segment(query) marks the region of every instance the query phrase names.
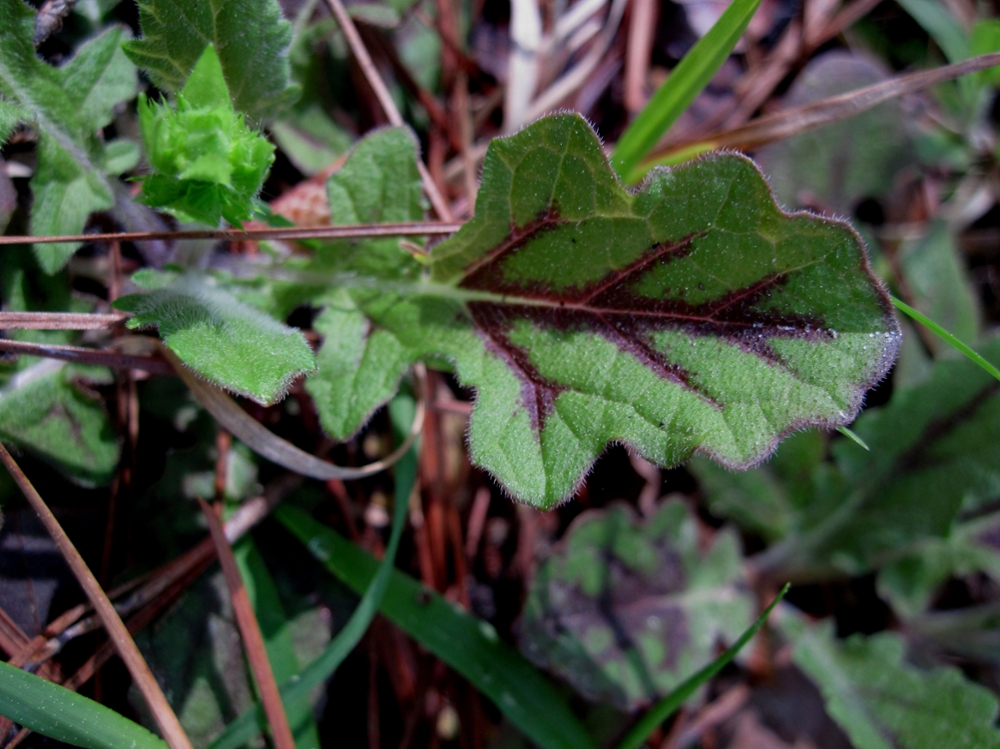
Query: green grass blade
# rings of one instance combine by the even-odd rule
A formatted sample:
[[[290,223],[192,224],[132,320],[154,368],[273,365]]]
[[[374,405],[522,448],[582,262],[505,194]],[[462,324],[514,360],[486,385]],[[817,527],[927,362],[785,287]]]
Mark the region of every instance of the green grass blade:
[[[409,496],[416,479],[416,454],[412,449],[395,464],[396,487],[393,523],[389,542],[384,558],[370,576],[359,605],[343,628],[321,655],[298,674],[287,681],[279,689],[287,710],[306,700],[313,689],[330,677],[361,639],[378,609],[389,583],[395,557],[405,523]],[[211,744],[209,749],[236,749],[261,732],[267,723],[263,709],[259,703],[229,724],[220,736]],[[372,560],[373,568],[377,564]]]
[[[902,312],[923,325],[967,357],[1000,381],[1000,370],[985,359],[970,347],[961,341],[937,323],[897,298],[891,297],[893,304]]]
[[[760,4],[760,0],[734,0],[715,24],[682,59],[616,144],[611,160],[613,168],[628,184],[638,182],[644,174],[644,169],[638,167],[641,160],[705,87],[732,51]]]
[[[648,710],[643,716],[628,732],[618,746],[618,749],[640,749],[654,730],[676,711],[698,688],[707,682],[723,669],[749,641],[766,622],[771,612],[782,599],[790,588],[790,584],[786,584],[777,596],[754,623],[743,634],[734,644],[714,661],[688,679]]]
[[[854,442],[867,451],[870,451],[869,446],[854,432],[847,427],[841,426],[836,429],[846,437]]]
[[[594,741],[551,685],[518,651],[501,641],[489,624],[460,610],[407,575],[394,571],[379,612],[471,682],[478,690],[491,699],[512,724],[544,749],[595,749]],[[294,507],[280,507],[276,514],[278,519],[301,540],[330,571],[355,591],[364,590],[375,572],[377,562],[358,547]]]
[[[72,745],[89,749],[120,749],[125,746],[137,749],[167,749],[167,744],[145,728],[96,702],[74,692],[0,661],[0,714],[37,733]]]

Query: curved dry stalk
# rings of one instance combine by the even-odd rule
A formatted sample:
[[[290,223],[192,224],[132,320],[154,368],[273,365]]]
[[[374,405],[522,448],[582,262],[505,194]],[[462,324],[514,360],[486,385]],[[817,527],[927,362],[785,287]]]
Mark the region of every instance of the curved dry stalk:
[[[163,344],[159,344],[161,352],[170,361],[179,377],[184,381],[198,401],[224,428],[261,456],[298,474],[321,480],[339,479],[352,480],[371,476],[390,467],[407,452],[420,432],[424,421],[425,405],[423,399],[418,400],[414,422],[407,437],[400,446],[385,458],[361,467],[353,468],[338,466],[321,459],[278,437],[247,413],[227,394],[219,388],[203,380],[181,362],[179,358]],[[422,380],[424,375],[423,364],[416,364],[415,369]]]
[[[162,734],[170,749],[193,749],[185,732],[146,662],[124,624],[105,593],[84,560],[44,501],[4,446],[0,442],[0,459],[11,475],[51,536],[100,617],[118,653],[143,696]]]
[[[40,244],[70,242],[99,242],[122,241],[213,239],[223,241],[256,241],[272,239],[311,239],[326,240],[394,236],[440,235],[453,234],[461,228],[462,222],[449,221],[408,222],[361,225],[347,225],[305,228],[301,227],[246,229],[220,229],[210,230],[127,232],[50,236],[0,236],[0,246],[22,244]]]
[[[698,153],[725,148],[749,150],[858,114],[889,100],[913,93],[950,80],[1000,65],[1000,53],[992,53],[979,56],[957,63],[898,77],[853,91],[762,117],[736,128],[672,144],[653,152],[644,162],[644,167],[663,162],[673,156]]]

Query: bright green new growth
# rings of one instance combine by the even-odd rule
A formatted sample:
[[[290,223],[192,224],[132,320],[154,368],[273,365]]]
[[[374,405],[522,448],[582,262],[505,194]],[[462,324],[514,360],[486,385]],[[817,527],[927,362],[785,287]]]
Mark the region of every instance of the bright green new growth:
[[[133,329],[157,325],[166,345],[197,373],[209,380],[264,405],[269,405],[281,399],[294,379],[316,368],[311,348],[300,332],[237,300],[225,291],[208,285],[196,277],[147,271],[134,274],[133,281],[150,292],[122,297],[115,302],[115,308],[134,313],[127,325]]]
[[[243,115],[233,108],[218,57],[213,46],[208,45],[184,87],[177,95],[176,109],[165,103],[156,104],[140,96],[138,107],[140,125],[149,160],[156,172],[144,179],[141,200],[149,206],[168,211],[186,221],[200,221],[214,227],[222,217],[235,226],[254,215],[254,199],[261,187],[274,160],[274,146],[262,135],[248,127]]]
[[[738,590],[741,573],[739,542],[732,530],[718,534],[709,548],[701,548],[696,522],[682,502],[666,502],[653,517],[640,524],[628,506],[618,504],[605,511],[587,512],[575,521],[553,554],[542,564],[532,581],[520,624],[520,647],[535,663],[560,675],[588,699],[606,701],[623,710],[633,711],[669,693],[696,671],[712,661],[717,641],[733,643],[751,622],[753,603],[747,592]]]

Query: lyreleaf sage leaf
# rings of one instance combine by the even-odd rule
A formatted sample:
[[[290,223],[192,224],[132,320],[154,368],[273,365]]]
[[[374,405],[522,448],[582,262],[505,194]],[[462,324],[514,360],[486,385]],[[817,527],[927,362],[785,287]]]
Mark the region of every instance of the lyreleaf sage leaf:
[[[208,45],[184,87],[177,95],[176,108],[164,103],[154,103],[141,96],[139,102],[139,121],[149,160],[155,171],[144,179],[141,199],[146,205],[171,212],[183,220],[198,221],[214,226],[223,218],[235,226],[254,216],[254,200],[274,160],[274,147],[259,133],[248,127],[243,115],[233,108],[218,57],[213,46]]]
[[[126,325],[132,329],[156,326],[166,344],[181,360],[199,374],[226,389],[268,406],[281,399],[294,379],[316,368],[312,350],[300,332],[239,301],[226,292],[196,277],[142,270],[131,280],[149,291],[120,298],[115,303],[115,308],[134,313]]]
[[[102,167],[108,162],[107,147],[96,134],[113,120],[115,107],[135,96],[137,84],[136,70],[120,49],[129,36],[128,30],[116,26],[81,45],[71,59],[59,67],[50,66],[37,56],[34,45],[35,12],[21,0],[0,0],[0,95],[0,136],[7,137],[18,122],[27,122],[38,134],[38,163],[30,184],[33,194],[30,228],[32,235],[81,234],[91,213],[110,209],[115,203],[115,185]],[[51,274],[62,268],[78,247],[79,243],[36,244],[35,253],[43,269]]]
[[[933,749],[940,746],[990,748],[1000,747],[1000,731],[995,726],[998,709],[998,698],[986,688],[968,680],[954,667],[926,669],[907,663],[904,656],[905,642],[898,633],[884,632],[868,637],[856,634],[845,640],[835,640],[831,621],[810,627],[786,615],[780,627],[793,643],[792,660],[820,689],[831,717],[841,726],[857,749]]]
[[[368,321],[366,335],[392,337],[389,380],[396,380],[408,363],[421,358],[451,361],[460,382],[479,391],[468,429],[472,460],[492,472],[515,497],[548,508],[570,496],[609,441],[623,443],[659,465],[674,465],[699,452],[731,468],[747,468],[768,457],[782,436],[807,425],[849,425],[859,409],[864,391],[882,378],[895,359],[900,333],[887,297],[869,269],[861,240],[846,224],[809,215],[782,213],[757,168],[745,157],[725,153],[652,174],[639,192],[630,195],[613,175],[592,128],[580,116],[565,114],[545,118],[515,135],[494,141],[487,152],[475,217],[452,238],[433,247],[429,273],[412,281],[402,272],[378,282],[351,279],[349,297]],[[363,365],[358,346],[345,348],[345,367]],[[403,257],[396,266],[416,276],[420,265]],[[343,425],[345,434],[361,424]]]
[[[670,500],[644,522],[638,522],[629,506],[620,503],[602,511],[589,511],[579,516],[532,580],[519,629],[519,645],[533,662],[563,677],[589,699],[609,702],[622,710],[633,711],[668,693],[693,673],[713,660],[717,642],[733,643],[752,621],[753,602],[748,592],[739,588],[741,573],[739,542],[731,528],[718,533],[708,548],[699,542],[698,523],[682,502]]]

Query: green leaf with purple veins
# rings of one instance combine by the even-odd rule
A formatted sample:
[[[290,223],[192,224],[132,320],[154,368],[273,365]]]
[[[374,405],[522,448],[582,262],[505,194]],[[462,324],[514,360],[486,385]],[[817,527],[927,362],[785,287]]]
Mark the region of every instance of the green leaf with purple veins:
[[[429,273],[422,278],[366,285],[354,280],[351,296],[376,333],[395,338],[393,367],[426,357],[453,361],[458,381],[479,391],[468,431],[472,460],[493,473],[516,498],[548,508],[570,496],[608,443],[620,442],[660,465],[674,465],[698,452],[732,468],[747,468],[767,458],[783,435],[808,425],[849,425],[859,409],[864,391],[883,377],[896,357],[900,333],[886,294],[870,272],[861,240],[847,224],[804,214],[782,213],[763,178],[750,159],[734,154],[714,155],[680,167],[655,171],[634,195],[618,182],[592,129],[581,116],[565,114],[545,118],[513,136],[493,141],[487,153],[475,217],[452,238],[433,247]]]
[[[709,547],[699,542],[698,523],[681,501],[669,501],[644,522],[639,522],[628,505],[616,504],[605,510],[585,512],[575,520],[561,543],[540,568],[531,585],[519,629],[519,646],[529,659],[564,678],[587,699],[609,702],[621,710],[634,711],[669,693],[700,668],[712,662],[718,641],[732,644],[752,622],[754,604],[748,591],[740,589],[741,570],[739,540],[731,528],[717,533]]]

